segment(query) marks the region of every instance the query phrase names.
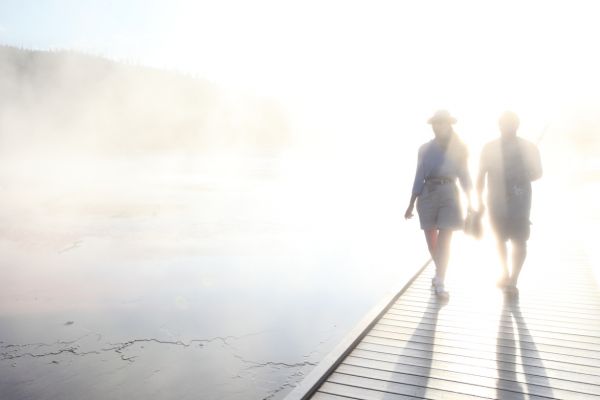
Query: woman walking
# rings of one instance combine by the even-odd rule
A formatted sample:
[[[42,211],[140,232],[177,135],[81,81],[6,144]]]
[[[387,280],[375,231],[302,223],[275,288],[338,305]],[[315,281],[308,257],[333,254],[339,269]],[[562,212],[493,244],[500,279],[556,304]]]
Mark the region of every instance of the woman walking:
[[[445,110],[438,110],[427,122],[432,125],[435,138],[419,147],[417,167],[410,202],[405,214],[405,218],[411,218],[416,200],[421,229],[424,231],[428,248],[436,267],[436,274],[432,281],[436,295],[447,300],[449,295],[444,286],[446,271],[449,259],[450,247],[453,231],[463,229],[463,219],[458,188],[456,184],[457,177],[468,201],[468,209],[471,209],[471,197],[472,183],[468,170],[467,159],[468,155],[467,148],[454,131],[452,125],[457,121]]]

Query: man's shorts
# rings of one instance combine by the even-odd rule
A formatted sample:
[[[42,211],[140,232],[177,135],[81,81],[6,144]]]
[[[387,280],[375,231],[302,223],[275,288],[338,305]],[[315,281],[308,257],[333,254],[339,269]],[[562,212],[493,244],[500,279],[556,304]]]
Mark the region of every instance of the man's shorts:
[[[417,197],[417,209],[419,217],[421,229],[440,229],[459,230],[463,228],[463,220],[458,189],[455,183],[435,184],[437,183],[426,183],[421,194]]]
[[[498,238],[504,241],[510,240],[524,242],[528,240],[530,236],[530,221],[528,217],[516,218],[509,218],[496,215],[492,212],[490,212],[490,220],[491,226]]]

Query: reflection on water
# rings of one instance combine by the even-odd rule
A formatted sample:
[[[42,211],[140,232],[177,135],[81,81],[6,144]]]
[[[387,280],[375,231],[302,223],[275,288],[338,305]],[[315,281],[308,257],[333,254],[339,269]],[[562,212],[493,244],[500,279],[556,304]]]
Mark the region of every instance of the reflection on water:
[[[426,255],[421,236],[415,234],[415,226],[401,222],[405,189],[389,179],[398,175],[369,175],[350,165],[328,168],[316,162],[263,158],[138,158],[130,160],[38,160],[36,166],[20,159],[3,170],[1,187],[4,206],[0,212],[0,246],[3,258],[0,268],[0,390],[3,398],[79,399],[140,398],[172,398],[237,399],[282,398],[385,293],[421,265]]]

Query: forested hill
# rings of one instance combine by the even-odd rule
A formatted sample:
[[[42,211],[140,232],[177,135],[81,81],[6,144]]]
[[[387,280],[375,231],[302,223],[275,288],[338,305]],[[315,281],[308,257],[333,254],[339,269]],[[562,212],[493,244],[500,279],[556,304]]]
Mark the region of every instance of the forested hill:
[[[102,58],[66,51],[49,52],[33,51],[0,46],[0,151],[40,149],[106,153],[193,151],[203,151],[215,149],[235,149],[269,151],[277,151],[289,142],[289,133],[285,116],[278,104],[274,101],[255,96],[227,93],[209,82],[175,73],[110,61]]]

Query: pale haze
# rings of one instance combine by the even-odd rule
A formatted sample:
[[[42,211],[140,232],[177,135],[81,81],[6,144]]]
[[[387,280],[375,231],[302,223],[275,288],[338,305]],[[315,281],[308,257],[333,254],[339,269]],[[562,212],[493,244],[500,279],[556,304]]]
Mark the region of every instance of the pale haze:
[[[498,136],[498,118],[506,109],[517,113],[521,121],[519,134],[540,146],[545,178],[535,183],[533,260],[551,261],[560,238],[542,235],[573,224],[571,209],[580,217],[595,204],[600,174],[600,72],[598,8],[592,1],[211,1],[24,1],[0,0],[0,267],[0,399],[32,399],[283,399],[386,294],[398,288],[429,258],[417,221],[403,219],[415,172],[418,146],[433,137],[427,121],[436,109],[446,109],[457,118],[456,130],[469,148],[471,173],[476,171],[481,145]],[[464,236],[456,236],[456,254],[463,254],[449,270],[456,281],[493,280],[497,265],[493,240],[487,236],[474,251]],[[591,230],[580,243],[596,266],[600,259]],[[570,196],[575,190],[586,194],[576,204]]]
[[[39,49],[75,49],[120,60],[190,73],[228,87],[241,88],[282,99],[298,113],[311,112],[310,124],[354,130],[350,136],[358,135],[368,127],[394,134],[401,129],[414,129],[413,120],[421,122],[432,108],[449,107],[464,122],[463,135],[475,136],[492,129],[493,124],[485,124],[505,108],[523,113],[524,127],[539,130],[558,113],[568,113],[581,104],[594,106],[599,84],[596,75],[600,62],[594,48],[599,29],[594,18],[596,5],[592,2],[457,2],[427,1],[415,3],[401,2],[324,2],[230,1],[209,2],[107,1],[4,1],[0,7],[0,36],[4,43]],[[352,123],[339,117],[353,115]]]

